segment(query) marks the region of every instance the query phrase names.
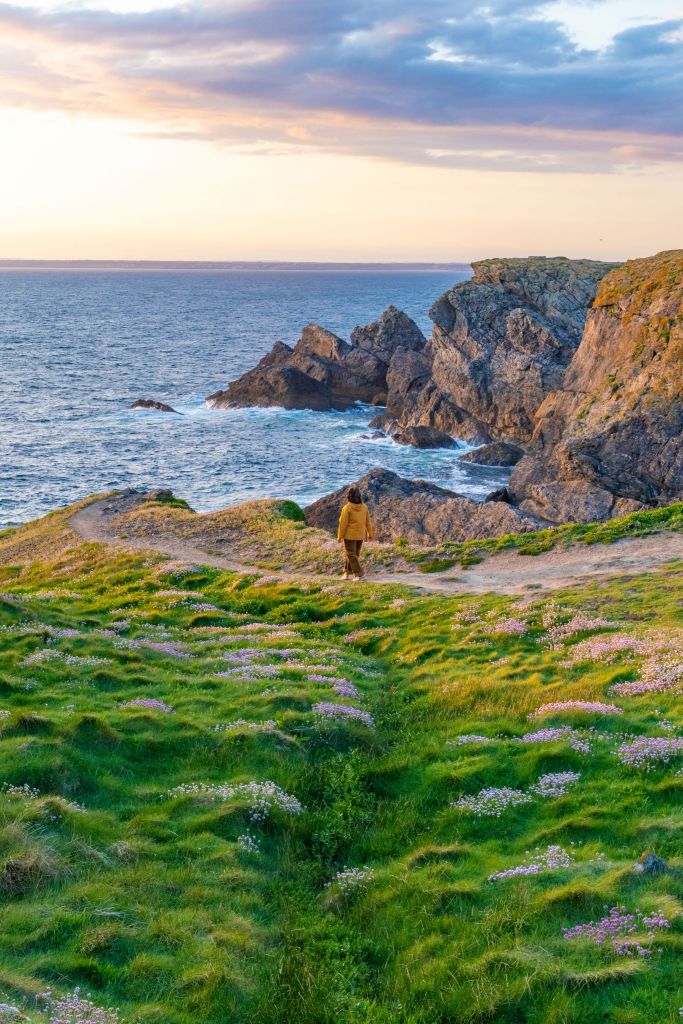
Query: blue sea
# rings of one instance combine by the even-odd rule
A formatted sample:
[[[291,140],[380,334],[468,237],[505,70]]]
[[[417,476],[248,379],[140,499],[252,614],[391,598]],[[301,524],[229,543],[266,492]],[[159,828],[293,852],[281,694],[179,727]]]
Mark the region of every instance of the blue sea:
[[[288,497],[304,505],[379,466],[479,497],[501,482],[501,471],[459,466],[452,451],[423,452],[382,441],[358,439],[378,410],[361,405],[344,414],[274,409],[211,410],[203,399],[253,366],[279,339],[293,346],[305,324],[315,321],[347,339],[354,325],[373,322],[390,303],[406,311],[428,335],[432,326],[426,314],[433,300],[467,274],[433,272],[149,271],[0,271],[0,527],[25,522],[89,494],[115,488],[168,486],[200,512],[257,497]],[[151,398],[171,404],[182,416],[129,408],[137,398]]]

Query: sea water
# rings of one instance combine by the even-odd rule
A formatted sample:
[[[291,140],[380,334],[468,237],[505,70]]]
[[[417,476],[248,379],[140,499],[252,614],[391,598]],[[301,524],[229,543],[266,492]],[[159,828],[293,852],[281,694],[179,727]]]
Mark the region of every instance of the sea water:
[[[406,311],[428,336],[432,326],[426,314],[434,299],[468,274],[434,272],[144,271],[0,271],[0,527],[21,523],[93,493],[119,488],[170,487],[200,512],[257,497],[289,497],[303,505],[358,478],[377,465],[411,478],[421,478],[478,498],[507,479],[507,473],[459,464],[453,450],[421,451],[390,442],[358,439],[378,410],[360,405],[343,414],[275,409],[211,410],[203,399],[252,367],[279,339],[293,346],[307,322],[316,322],[347,339],[354,325],[373,322],[390,303]],[[181,415],[130,409],[138,397],[170,403]]]

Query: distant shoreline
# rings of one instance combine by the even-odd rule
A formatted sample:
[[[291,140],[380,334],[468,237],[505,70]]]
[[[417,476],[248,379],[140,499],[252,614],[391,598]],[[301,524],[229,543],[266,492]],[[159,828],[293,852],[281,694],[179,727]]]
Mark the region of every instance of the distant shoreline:
[[[459,273],[471,271],[470,263],[360,263],[252,261],[145,261],[119,260],[34,260],[0,259],[0,270],[147,271],[278,271],[301,272],[342,272],[346,271],[367,272],[455,272]]]

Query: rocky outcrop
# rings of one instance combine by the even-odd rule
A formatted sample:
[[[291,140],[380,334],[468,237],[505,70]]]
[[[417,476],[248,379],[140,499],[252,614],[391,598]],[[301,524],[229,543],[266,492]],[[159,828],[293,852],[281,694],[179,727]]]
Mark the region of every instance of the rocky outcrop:
[[[488,466],[509,467],[515,466],[524,455],[524,450],[515,445],[499,441],[484,446],[460,456],[458,461]]]
[[[152,400],[145,400],[141,399],[135,401],[131,406],[132,409],[152,409],[181,415],[184,415],[166,404]]]
[[[356,400],[377,405],[385,403],[388,389],[387,376],[391,362],[397,352],[418,352],[425,346],[426,340],[417,326],[407,315],[390,305],[378,321],[364,327],[355,327],[349,343],[319,325],[308,324],[294,349],[279,341],[256,367],[231,384],[226,391],[218,391],[206,401],[219,408],[253,405],[263,406],[281,404],[286,408],[346,408]],[[277,381],[292,381],[287,387],[278,384],[280,402],[272,401],[273,382]],[[314,383],[309,386],[300,378],[282,375],[285,369],[293,370]],[[328,406],[321,405],[321,388],[327,389]],[[301,404],[283,404],[291,400]]]
[[[593,307],[589,313],[582,341],[564,377],[562,389],[549,396],[540,408],[529,452],[513,470],[509,489],[522,508],[554,522],[605,520],[647,506],[667,504],[683,496],[683,249],[632,261],[613,271],[602,281]]]
[[[580,342],[588,308],[592,304],[599,282],[615,264],[559,258],[533,258],[525,259],[490,259],[473,264],[474,279],[456,285],[434,303],[429,314],[435,325],[426,349],[394,358],[388,376],[387,411],[404,426],[428,425],[476,444],[496,438],[524,441],[532,436],[536,412],[548,394],[561,386],[563,375]]]
[[[245,374],[235,382],[230,383],[227,390],[214,393],[206,399],[207,404],[215,408],[266,407],[281,407],[287,409],[310,409],[317,411],[344,410],[350,406],[350,402],[339,398],[323,383],[311,377],[295,367],[285,366],[264,366],[260,364],[257,368]]]
[[[375,540],[391,542],[402,536],[417,545],[431,545],[448,541],[460,542],[499,536],[513,532],[528,532],[544,528],[536,519],[503,502],[479,502],[421,480],[409,481],[388,470],[375,468],[356,483],[370,512]],[[307,524],[336,534],[340,512],[350,484],[304,508]]]
[[[431,427],[418,426],[402,428],[391,435],[394,441],[399,444],[411,446],[422,449],[437,449],[457,447],[457,443],[451,436]]]

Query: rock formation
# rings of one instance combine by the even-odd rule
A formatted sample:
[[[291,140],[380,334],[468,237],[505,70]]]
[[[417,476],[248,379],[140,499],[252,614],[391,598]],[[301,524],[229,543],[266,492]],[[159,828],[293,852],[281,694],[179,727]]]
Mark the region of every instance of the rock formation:
[[[539,521],[504,502],[479,502],[421,480],[409,481],[388,470],[375,468],[353,485],[358,487],[370,512],[375,540],[393,543],[400,535],[417,545],[431,545],[448,541],[458,542],[499,536],[513,532],[529,532],[544,528]],[[340,512],[350,484],[304,508],[307,524],[336,534]]]
[[[565,375],[562,389],[549,396],[540,408],[530,450],[513,471],[509,489],[521,508],[555,522],[604,520],[649,505],[664,505],[683,496],[683,250],[664,252],[650,258],[634,260],[610,272],[600,285],[595,303],[588,316],[583,339]]]
[[[258,366],[230,384],[227,390],[217,392],[206,399],[207,404],[215,408],[264,407],[281,407],[287,409],[311,409],[315,411],[345,410],[353,403],[336,396],[327,385],[292,366],[282,365],[266,365],[262,359]]]
[[[474,443],[483,443],[497,437],[524,442],[532,436],[535,413],[547,395],[561,386],[563,374],[580,342],[587,311],[594,298],[601,278],[616,264],[558,258],[531,258],[527,259],[490,259],[473,264],[474,279],[458,284],[435,302],[428,314],[435,324],[429,344],[422,350],[402,353],[393,358],[388,376],[387,412],[404,426],[428,425]]]
[[[460,456],[458,461],[480,465],[504,467],[514,466],[520,461],[524,454],[524,450],[515,445],[499,441],[484,446]]]
[[[402,428],[391,434],[393,440],[399,444],[411,446],[422,449],[452,448],[457,447],[457,442],[449,435],[432,427],[418,426]]]
[[[183,415],[167,404],[147,399],[141,399],[135,401],[131,406],[132,409],[153,409],[161,411]]]
[[[218,391],[206,401],[219,408],[255,405],[282,405],[286,408],[346,408],[357,400],[377,405],[384,405],[387,393],[387,375],[391,361],[397,352],[416,352],[425,347],[426,340],[417,326],[406,314],[390,305],[378,321],[364,327],[355,327],[349,343],[316,324],[308,324],[294,349],[279,341],[256,367],[231,384],[226,391]],[[328,405],[321,404],[323,392],[327,394]],[[300,376],[286,375],[285,370],[296,371]],[[272,400],[275,390],[280,401]],[[307,385],[304,377],[313,383]]]

